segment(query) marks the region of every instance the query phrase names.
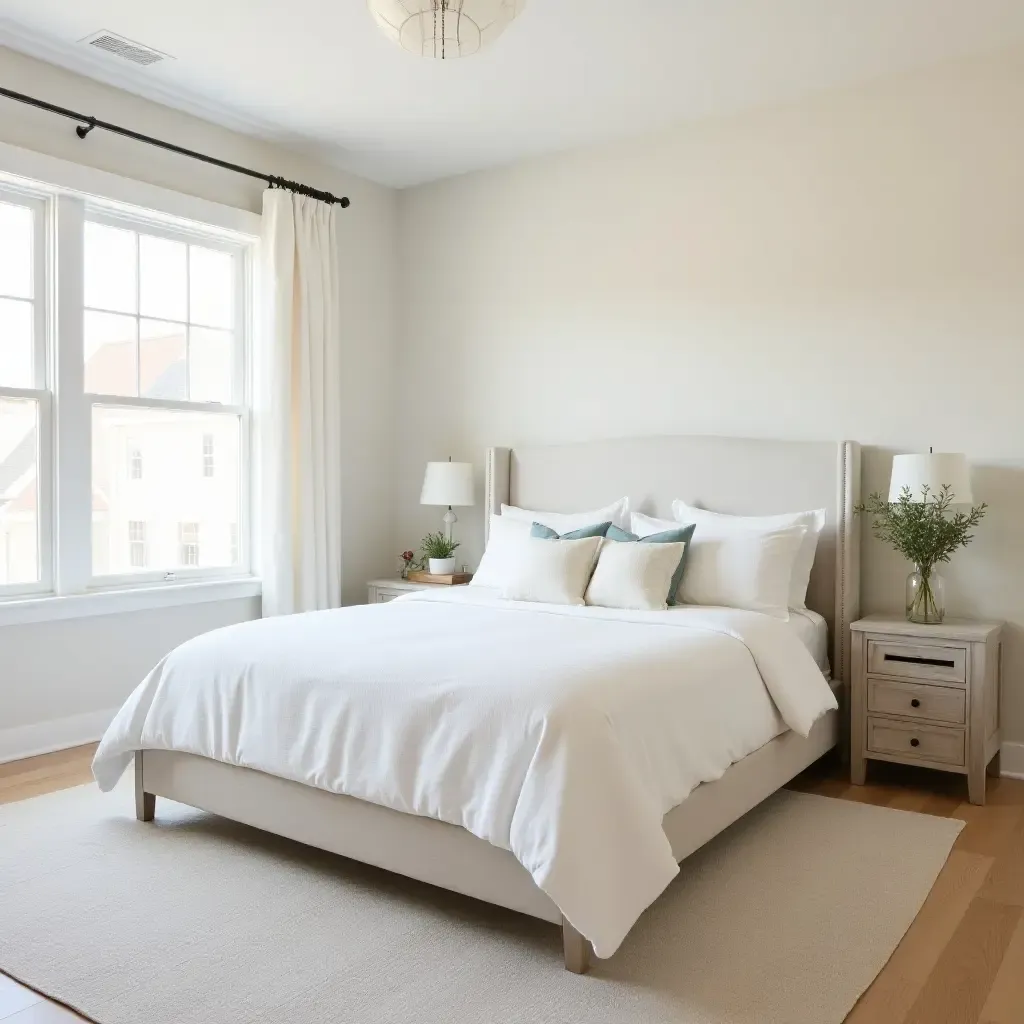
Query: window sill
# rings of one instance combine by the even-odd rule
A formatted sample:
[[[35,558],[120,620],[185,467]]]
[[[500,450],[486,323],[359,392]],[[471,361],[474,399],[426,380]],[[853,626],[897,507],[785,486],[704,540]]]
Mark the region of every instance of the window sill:
[[[254,577],[247,577],[144,586],[84,594],[22,598],[0,601],[0,627],[130,612],[262,596],[261,580]]]

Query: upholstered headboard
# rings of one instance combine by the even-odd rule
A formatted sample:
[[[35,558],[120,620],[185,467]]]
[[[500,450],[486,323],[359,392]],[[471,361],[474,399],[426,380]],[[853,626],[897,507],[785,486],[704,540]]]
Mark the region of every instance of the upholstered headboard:
[[[671,500],[678,498],[714,511],[757,516],[825,507],[828,519],[819,540],[806,603],[826,619],[830,630],[833,678],[850,683],[849,624],[859,616],[859,530],[854,527],[853,507],[860,497],[860,448],[855,442],[798,442],[699,436],[626,439],[518,448],[492,448],[487,450],[485,530],[490,514],[500,512],[501,502],[548,511],[578,511],[600,507],[628,494],[635,510],[671,519]]]

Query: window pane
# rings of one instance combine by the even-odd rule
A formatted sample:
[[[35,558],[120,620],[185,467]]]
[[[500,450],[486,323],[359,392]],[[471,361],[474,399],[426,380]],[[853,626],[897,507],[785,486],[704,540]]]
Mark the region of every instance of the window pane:
[[[234,294],[234,258],[231,254],[196,246],[190,246],[190,323],[213,327],[230,328],[234,326],[233,316]]]
[[[207,401],[228,404],[232,402],[232,382],[234,362],[234,336],[229,332],[196,327],[190,329],[189,363],[190,391],[189,398],[194,401]]]
[[[93,493],[104,497],[103,507],[93,512],[93,572],[96,576],[155,570],[171,571],[188,567],[229,567],[237,561],[238,541],[234,528],[239,520],[239,421],[236,416],[216,413],[96,406],[93,410],[92,465]],[[212,477],[205,475],[205,451],[214,451],[216,471]]]
[[[11,297],[33,298],[33,211],[25,207],[0,202],[0,295]]]
[[[91,222],[85,222],[85,305],[92,308],[120,312],[133,313],[137,312],[136,263],[136,233]]]
[[[0,298],[0,386],[30,388],[34,387],[33,372],[33,322],[34,308],[32,302]]]
[[[141,320],[139,329],[140,385],[142,396],[178,400],[186,400],[186,329],[184,324],[177,324],[164,321]]]
[[[35,401],[0,398],[0,584],[24,584],[39,581],[38,547],[37,408]]]
[[[145,316],[164,319],[185,321],[188,314],[186,288],[186,244],[146,235],[139,235],[140,291],[140,313]]]
[[[102,394],[137,396],[138,390],[136,341],[137,321],[135,317],[85,311],[84,318],[85,392]]]

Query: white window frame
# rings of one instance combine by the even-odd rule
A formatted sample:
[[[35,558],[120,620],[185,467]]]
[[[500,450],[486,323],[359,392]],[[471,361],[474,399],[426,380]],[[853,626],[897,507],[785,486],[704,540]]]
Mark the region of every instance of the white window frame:
[[[29,208],[33,213],[33,378],[31,388],[0,387],[0,398],[27,399],[35,402],[37,410],[37,464],[36,475],[37,497],[36,534],[38,580],[26,583],[0,584],[0,600],[48,593],[53,591],[54,572],[53,557],[54,479],[53,400],[49,338],[52,324],[50,265],[50,231],[52,220],[51,199],[44,190],[0,181],[0,201]]]
[[[39,541],[40,581],[34,585],[0,585],[0,625],[41,621],[259,595],[261,582],[251,572],[252,473],[253,455],[251,360],[260,222],[257,214],[0,143],[0,192],[39,204],[46,214],[35,222],[45,244],[36,246],[35,310],[42,327],[35,333],[37,387],[25,389],[0,388],[0,394],[39,402]],[[243,321],[235,336],[245,355],[236,361],[235,406],[84,395],[83,322],[83,229],[87,209],[91,218],[127,219],[136,230],[175,236],[215,249],[225,244],[244,254],[237,266],[236,308]],[[216,410],[240,417],[239,564],[231,567],[93,577],[91,571],[91,409],[94,404]]]

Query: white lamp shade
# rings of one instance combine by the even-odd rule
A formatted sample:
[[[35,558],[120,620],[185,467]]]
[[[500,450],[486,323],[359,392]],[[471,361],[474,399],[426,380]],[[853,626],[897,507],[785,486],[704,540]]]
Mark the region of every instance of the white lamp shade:
[[[427,505],[458,506],[470,506],[474,505],[473,470],[472,464],[461,462],[428,462],[426,468],[421,494],[420,503]]]
[[[898,455],[894,457],[890,484],[889,503],[897,503],[904,489],[909,488],[912,500],[916,502],[923,502],[924,488],[928,487],[928,500],[937,499],[943,487],[949,485],[953,504],[973,504],[969,467],[965,455],[960,453],[920,454]]]

